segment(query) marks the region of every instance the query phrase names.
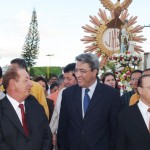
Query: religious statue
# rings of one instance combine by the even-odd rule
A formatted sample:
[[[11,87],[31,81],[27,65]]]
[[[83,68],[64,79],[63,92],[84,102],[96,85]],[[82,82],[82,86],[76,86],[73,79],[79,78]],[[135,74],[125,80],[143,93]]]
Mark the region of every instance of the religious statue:
[[[120,48],[120,53],[124,53],[128,50],[129,44],[129,34],[127,30],[128,22],[128,20],[125,20],[123,25],[121,29],[120,30],[119,34]]]

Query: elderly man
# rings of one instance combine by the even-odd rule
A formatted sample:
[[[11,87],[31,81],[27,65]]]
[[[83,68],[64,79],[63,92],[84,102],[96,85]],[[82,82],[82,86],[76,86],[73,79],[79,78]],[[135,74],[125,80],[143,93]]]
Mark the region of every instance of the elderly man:
[[[150,75],[144,75],[138,79],[138,92],[140,96],[139,101],[139,102],[134,105],[129,107],[125,109],[121,112],[120,113],[118,117],[118,129],[117,133],[116,150],[150,150]]]
[[[38,102],[31,94],[30,96],[30,91],[32,86],[32,82],[30,81],[28,73],[23,69],[19,69],[10,68],[3,77],[3,85],[7,93],[5,98],[0,101],[0,150],[49,150],[51,149],[51,145],[52,135],[50,130],[49,127],[47,118],[43,108]]]
[[[49,111],[47,102],[45,96],[44,91],[41,85],[38,83],[34,81],[32,81],[32,85],[33,85],[31,89],[31,93],[38,101],[44,108],[46,114],[48,119],[49,119]],[[16,59],[11,60],[11,66],[9,67],[16,68],[21,68],[27,71],[28,71],[27,69],[27,65],[24,59],[18,58],[14,58]]]
[[[111,150],[114,148],[116,129],[116,116],[120,110],[121,106],[120,96],[119,92],[115,89],[111,87],[101,83],[97,81],[97,77],[99,69],[99,63],[97,55],[85,53],[80,55],[76,57],[76,64],[74,72],[77,80],[78,84],[67,88],[63,91],[62,98],[59,123],[58,128],[58,146],[59,150]]]

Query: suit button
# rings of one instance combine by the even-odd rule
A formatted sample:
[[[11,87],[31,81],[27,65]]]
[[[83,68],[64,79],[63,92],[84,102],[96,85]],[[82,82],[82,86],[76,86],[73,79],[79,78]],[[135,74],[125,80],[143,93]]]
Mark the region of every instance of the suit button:
[[[83,131],[82,130],[81,135],[83,135],[87,132]]]

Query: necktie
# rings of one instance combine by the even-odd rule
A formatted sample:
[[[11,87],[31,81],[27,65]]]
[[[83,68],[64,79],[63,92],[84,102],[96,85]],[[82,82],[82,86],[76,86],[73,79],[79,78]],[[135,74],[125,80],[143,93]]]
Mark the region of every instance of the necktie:
[[[150,117],[149,120],[149,127],[148,125],[149,129],[148,127],[149,130],[149,134],[150,132]],[[150,109],[149,107],[147,111],[150,113]]]
[[[26,116],[24,110],[24,105],[23,104],[19,104],[19,108],[21,109],[22,121],[22,123],[25,135],[28,136],[29,134],[29,132],[27,126]]]
[[[84,115],[86,113],[90,100],[90,98],[88,94],[89,90],[88,87],[86,90],[85,88],[84,101]]]

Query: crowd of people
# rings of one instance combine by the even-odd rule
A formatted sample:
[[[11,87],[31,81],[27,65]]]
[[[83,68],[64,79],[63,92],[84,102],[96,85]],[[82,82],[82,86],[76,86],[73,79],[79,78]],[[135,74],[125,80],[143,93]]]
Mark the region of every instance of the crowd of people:
[[[106,72],[99,77],[99,61],[96,55],[88,53],[84,53],[75,57],[75,63],[71,63],[65,66],[61,75],[51,75],[49,81],[43,76],[36,76],[31,81],[25,60],[20,58],[13,59],[10,63],[10,66],[4,75],[2,72],[2,68],[0,66],[0,150],[143,150],[150,150],[150,69],[143,70],[134,70],[131,75],[130,85],[132,86],[132,91],[126,92],[121,95],[115,75],[111,72]]]

